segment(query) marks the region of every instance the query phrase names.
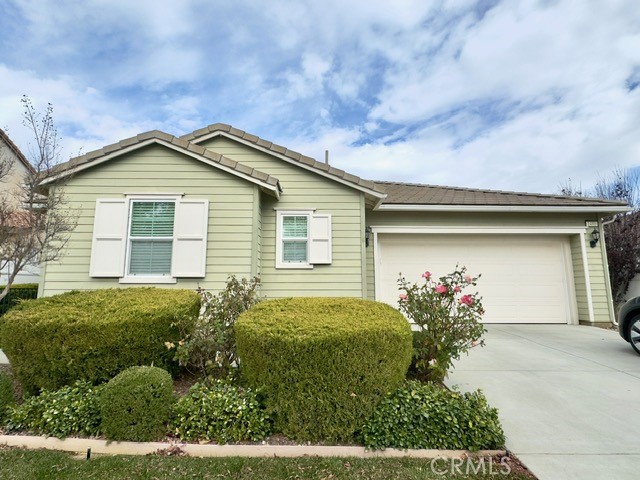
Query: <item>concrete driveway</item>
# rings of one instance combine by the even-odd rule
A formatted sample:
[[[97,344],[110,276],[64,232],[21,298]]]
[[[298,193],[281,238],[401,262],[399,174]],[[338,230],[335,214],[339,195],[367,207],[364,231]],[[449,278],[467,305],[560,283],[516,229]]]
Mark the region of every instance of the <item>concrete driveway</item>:
[[[640,356],[613,331],[581,326],[555,325],[488,325],[485,348],[475,348],[458,362],[447,383],[460,386],[463,391],[481,388],[492,405],[498,408],[507,438],[507,446],[541,479],[639,479],[640,450]]]

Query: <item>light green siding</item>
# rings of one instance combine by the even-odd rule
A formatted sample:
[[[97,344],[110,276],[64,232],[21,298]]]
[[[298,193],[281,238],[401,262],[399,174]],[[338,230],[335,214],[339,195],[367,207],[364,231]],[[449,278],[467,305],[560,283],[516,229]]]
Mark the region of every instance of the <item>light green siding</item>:
[[[195,288],[199,285],[207,289],[217,290],[223,287],[228,275],[249,276],[253,273],[252,267],[254,251],[260,251],[257,247],[258,237],[255,232],[259,230],[255,222],[259,191],[253,184],[167,148],[159,146],[149,146],[79,173],[70,180],[65,190],[71,208],[78,212],[78,224],[70,238],[61,261],[48,263],[43,271],[43,295],[50,295],[66,291],[127,286],[119,283],[118,278],[90,278],[89,271],[96,198],[122,198],[124,193],[133,194],[157,193],[184,194],[186,198],[209,200],[208,235],[207,242],[206,277],[201,279],[179,279],[176,285],[159,285],[163,287]]]
[[[367,211],[367,226],[423,226],[496,228],[498,233],[499,228],[535,227],[539,228],[568,227],[585,229],[585,248],[587,257],[594,318],[594,323],[611,322],[610,293],[605,280],[606,270],[603,259],[604,251],[600,248],[591,248],[589,244],[591,228],[586,229],[585,222],[598,220],[585,214],[551,213],[516,213],[412,212],[401,212]],[[589,322],[588,302],[582,253],[580,246],[580,235],[570,235],[572,262],[579,321],[585,323]],[[375,288],[374,267],[374,250],[370,247],[367,252],[367,290],[369,298],[373,298]]]
[[[216,137],[200,144],[206,148],[278,178],[283,190],[280,200],[262,195],[261,273],[262,293],[268,297],[305,296],[344,296],[363,297],[362,247],[364,226],[364,219],[361,214],[362,194],[356,190],[250,147],[226,138]],[[315,209],[317,213],[328,213],[332,215],[332,247],[333,260],[331,265],[315,265],[313,269],[275,269],[276,209]]]

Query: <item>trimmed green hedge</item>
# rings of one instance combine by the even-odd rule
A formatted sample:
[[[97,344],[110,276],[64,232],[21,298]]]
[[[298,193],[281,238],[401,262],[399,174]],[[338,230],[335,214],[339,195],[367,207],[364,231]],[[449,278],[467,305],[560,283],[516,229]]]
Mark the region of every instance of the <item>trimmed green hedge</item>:
[[[275,429],[294,439],[305,441],[350,441],[381,400],[388,392],[395,390],[403,381],[412,356],[412,337],[409,324],[398,311],[385,304],[352,298],[291,298],[264,301],[241,315],[235,327],[241,370],[248,383],[264,392],[267,411],[275,420]]]
[[[173,322],[185,318],[196,319],[200,306],[200,298],[194,291],[174,289],[144,288],[108,289],[84,292],[72,292],[22,303],[0,318],[0,347],[10,360],[14,374],[29,395],[43,388],[53,390],[81,379],[95,384],[106,381],[131,365],[154,365],[175,370],[176,365],[164,342],[179,342],[180,334]]]
[[[131,367],[119,374],[103,386],[99,400],[102,423],[102,429],[106,437],[111,440],[152,441],[162,439],[167,434],[167,425],[175,399],[172,389],[172,379],[168,372],[156,367]]]
[[[3,421],[7,413],[7,409],[15,403],[15,399],[13,391],[13,385],[10,376],[0,370],[0,422]]]
[[[467,393],[453,392],[439,385],[428,383],[424,384],[417,381],[410,381],[383,400],[363,428],[362,436],[365,447],[376,449],[390,448],[413,449],[468,449],[474,451],[484,449],[498,449],[504,446],[505,438],[498,416],[497,409],[490,407],[481,391]]]
[[[37,299],[38,288],[38,284],[15,284],[11,286],[8,294],[0,302],[0,316],[7,312],[10,308],[17,304],[22,300]],[[4,286],[0,286],[0,291],[4,290]]]

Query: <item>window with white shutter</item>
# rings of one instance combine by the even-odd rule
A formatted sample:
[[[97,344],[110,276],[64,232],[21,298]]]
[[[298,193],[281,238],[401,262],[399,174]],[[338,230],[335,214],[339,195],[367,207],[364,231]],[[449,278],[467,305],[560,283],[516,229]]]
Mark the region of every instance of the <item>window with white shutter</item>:
[[[307,211],[278,211],[277,216],[276,239],[276,268],[313,268],[313,264],[330,264],[332,260],[331,214],[316,214],[311,210]]]
[[[208,212],[208,201],[156,196],[133,196],[125,199],[97,199],[96,206],[90,273],[91,277],[119,277],[121,283],[174,283],[178,277],[205,277]]]

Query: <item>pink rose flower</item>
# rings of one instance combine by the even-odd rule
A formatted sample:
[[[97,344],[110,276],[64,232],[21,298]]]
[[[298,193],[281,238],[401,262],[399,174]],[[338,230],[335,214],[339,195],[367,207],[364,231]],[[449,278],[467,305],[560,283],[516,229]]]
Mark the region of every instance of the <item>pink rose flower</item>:
[[[453,290],[455,292],[453,293],[457,293],[461,292],[461,288],[459,286],[455,286]]]
[[[470,295],[465,295],[460,298],[459,303],[462,304],[469,306],[470,306],[473,304],[474,300],[472,296]]]
[[[429,280],[430,279],[432,275],[431,272],[427,271],[422,274],[422,278]]]
[[[467,284],[471,284],[473,280],[471,276],[470,275],[466,275],[465,278],[465,280]]]
[[[447,292],[447,287],[441,284],[440,284],[435,287],[436,294],[437,293],[442,294],[446,294]]]
[[[407,296],[406,294],[400,294],[399,296],[400,300],[405,301],[406,301],[408,297]]]

